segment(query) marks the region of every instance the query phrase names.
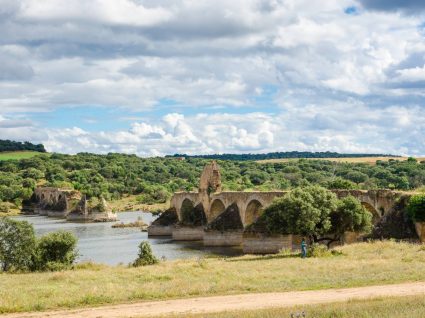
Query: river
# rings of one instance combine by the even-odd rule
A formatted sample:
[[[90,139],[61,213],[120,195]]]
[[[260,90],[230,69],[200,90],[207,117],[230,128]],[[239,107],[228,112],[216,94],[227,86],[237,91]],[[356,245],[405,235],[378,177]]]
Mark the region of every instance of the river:
[[[202,242],[174,242],[169,238],[148,238],[147,232],[143,232],[137,228],[111,228],[113,222],[99,223],[72,223],[62,219],[49,218],[45,216],[18,216],[13,219],[25,220],[33,225],[37,236],[59,230],[69,231],[75,234],[78,239],[78,251],[79,253],[78,262],[90,261],[112,265],[127,264],[133,261],[137,256],[138,250],[138,246],[141,241],[146,240],[151,244],[153,252],[158,258],[172,259],[197,258],[212,254],[215,255],[230,256],[241,255],[241,250],[237,248],[221,247],[204,247]],[[118,214],[119,222],[129,223],[134,221],[141,217],[145,223],[150,224],[154,219],[151,213],[137,212],[122,212]]]

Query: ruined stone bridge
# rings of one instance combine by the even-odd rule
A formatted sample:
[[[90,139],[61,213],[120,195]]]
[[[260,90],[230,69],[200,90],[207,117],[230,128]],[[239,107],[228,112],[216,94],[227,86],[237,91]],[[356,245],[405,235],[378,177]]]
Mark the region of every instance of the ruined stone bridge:
[[[170,204],[176,221],[176,215],[179,222],[175,224],[168,224],[164,226],[158,218],[148,229],[149,235],[172,235],[174,240],[203,240],[204,245],[215,246],[234,246],[242,244],[244,252],[251,253],[274,253],[283,248],[291,248],[299,245],[300,236],[290,235],[275,237],[265,236],[260,233],[253,233],[244,230],[250,225],[256,221],[264,209],[270,205],[274,199],[285,195],[289,191],[271,191],[267,192],[253,191],[246,192],[222,191],[221,186],[220,174],[217,163],[213,162],[204,168],[200,181],[199,192],[178,192],[173,195]],[[386,214],[395,209],[399,201],[408,197],[405,193],[388,190],[332,190],[339,199],[350,195],[356,198],[372,213],[374,225]],[[358,233],[347,233],[347,237],[343,237],[343,242],[353,242],[359,238]]]
[[[247,192],[239,192],[229,191],[217,192],[207,195],[201,191],[199,192],[178,192],[174,194],[171,200],[171,207],[175,208],[180,222],[184,217],[182,211],[186,208],[194,208],[205,213],[207,223],[211,223],[221,214],[232,205],[236,206],[239,213],[242,224],[245,227],[251,224],[261,215],[261,211],[272,203],[275,198],[284,196],[288,191],[279,191],[261,192],[257,191]],[[337,197],[342,198],[350,195],[358,199],[373,215],[375,221],[379,220],[383,215],[391,210],[398,200],[405,193],[388,190],[333,190]]]

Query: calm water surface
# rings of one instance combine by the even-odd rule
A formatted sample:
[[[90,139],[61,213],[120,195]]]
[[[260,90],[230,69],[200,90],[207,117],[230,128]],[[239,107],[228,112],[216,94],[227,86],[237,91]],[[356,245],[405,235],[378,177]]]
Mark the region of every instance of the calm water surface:
[[[167,259],[179,259],[196,257],[200,257],[211,254],[232,256],[241,254],[241,250],[236,248],[219,247],[217,248],[204,247],[202,242],[174,242],[169,238],[154,239],[150,238],[148,239],[147,232],[142,232],[136,228],[112,228],[111,226],[115,222],[99,223],[73,223],[60,219],[49,218],[44,216],[18,216],[16,219],[29,221],[33,225],[37,236],[50,232],[61,230],[69,231],[75,234],[78,238],[79,262],[86,261],[91,261],[113,265],[121,263],[127,264],[133,261],[137,256],[139,243],[144,240],[148,240],[151,244],[154,254],[159,258],[164,257]],[[150,213],[136,212],[122,212],[118,214],[118,222],[130,223],[141,217],[145,223],[149,224],[155,219]]]

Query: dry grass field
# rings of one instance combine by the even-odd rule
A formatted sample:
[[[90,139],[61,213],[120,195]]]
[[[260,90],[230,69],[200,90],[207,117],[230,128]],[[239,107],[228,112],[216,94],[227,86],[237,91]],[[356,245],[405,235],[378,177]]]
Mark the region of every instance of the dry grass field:
[[[253,256],[249,255],[233,258],[211,258],[171,261],[164,261],[152,266],[131,268],[125,266],[111,267],[105,265],[85,264],[78,265],[74,270],[49,273],[32,273],[0,274],[0,313],[27,311],[36,311],[59,308],[76,308],[96,305],[202,296],[281,291],[310,290],[378,285],[406,282],[425,281],[425,246],[387,241],[349,245],[338,248],[343,255],[320,258],[301,259],[296,255]]]
[[[279,318],[286,317],[290,318],[292,313],[293,317],[304,314],[306,318],[377,318],[421,318],[425,317],[425,298],[422,296],[409,296],[407,297],[385,298],[378,298],[367,300],[354,300],[347,302],[322,305],[317,305],[289,308],[277,308],[249,311],[239,311],[209,314],[177,315],[169,317],[176,318],[238,318],[242,317],[247,318]]]
[[[387,161],[391,159],[397,160],[404,161],[408,159],[408,157],[362,157],[358,158],[355,157],[351,158],[305,158],[308,160],[324,160],[342,163],[361,163],[372,164],[372,165],[376,164],[376,161],[379,160],[383,161]],[[298,159],[294,159],[290,158],[292,159],[278,159],[260,160],[256,162],[261,163],[270,163],[287,162],[296,160],[300,160]],[[425,160],[425,158],[415,158],[419,161],[421,161]]]

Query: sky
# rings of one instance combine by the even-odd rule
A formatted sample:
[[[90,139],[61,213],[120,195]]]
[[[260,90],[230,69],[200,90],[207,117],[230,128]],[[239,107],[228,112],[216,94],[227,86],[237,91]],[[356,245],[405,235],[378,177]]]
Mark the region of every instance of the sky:
[[[92,152],[99,153],[118,152],[149,156],[172,154],[255,153],[282,151],[334,151],[348,153],[379,153],[420,156],[425,154],[425,0],[216,0],[0,0],[0,138],[43,143],[48,151],[65,153]]]

